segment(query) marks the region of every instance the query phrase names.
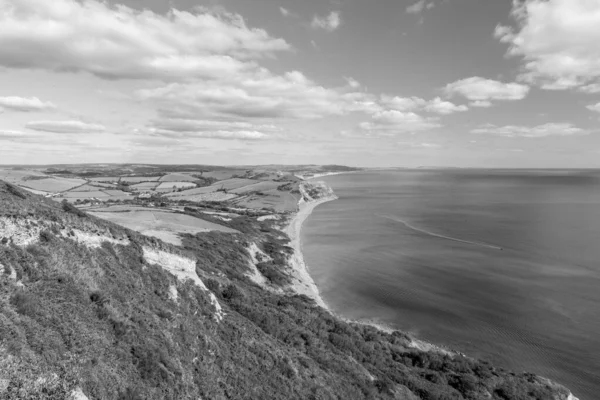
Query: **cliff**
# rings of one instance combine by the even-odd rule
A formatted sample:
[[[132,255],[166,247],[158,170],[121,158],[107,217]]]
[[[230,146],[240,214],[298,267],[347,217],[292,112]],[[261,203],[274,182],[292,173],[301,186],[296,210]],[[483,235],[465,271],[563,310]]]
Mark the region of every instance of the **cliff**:
[[[182,235],[182,247],[164,243],[87,214],[67,204],[60,204],[0,182],[0,399],[509,399],[568,400],[570,391],[532,374],[513,374],[481,361],[411,348],[411,339],[399,332],[386,333],[372,327],[347,323],[329,314],[308,297],[287,292],[291,279],[285,262],[293,251],[287,238],[277,229],[276,220],[241,217],[231,226],[243,233],[214,232]],[[318,197],[313,187],[303,187],[308,199]]]

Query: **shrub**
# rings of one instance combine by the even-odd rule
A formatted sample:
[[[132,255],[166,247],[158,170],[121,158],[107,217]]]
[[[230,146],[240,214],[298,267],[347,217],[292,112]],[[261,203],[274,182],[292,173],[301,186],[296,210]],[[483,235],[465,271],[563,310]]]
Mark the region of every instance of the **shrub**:
[[[61,203],[63,211],[70,213],[83,218],[87,217],[87,214],[80,210],[72,204],[70,203],[65,199]]]
[[[16,293],[11,297],[10,302],[15,308],[19,314],[26,315],[32,317],[36,314],[37,305],[37,301],[31,294],[21,291]]]
[[[242,299],[244,296],[240,289],[234,284],[232,283],[227,286],[222,292],[222,297],[226,300]]]

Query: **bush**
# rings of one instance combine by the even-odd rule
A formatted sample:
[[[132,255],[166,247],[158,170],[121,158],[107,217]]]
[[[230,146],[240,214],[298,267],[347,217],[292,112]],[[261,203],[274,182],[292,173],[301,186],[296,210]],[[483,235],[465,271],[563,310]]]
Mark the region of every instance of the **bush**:
[[[26,315],[31,317],[35,316],[37,308],[37,302],[35,298],[31,294],[21,291],[16,293],[11,297],[10,302],[15,308],[19,314]]]
[[[72,204],[70,203],[65,199],[61,203],[63,211],[73,214],[79,217],[83,218],[87,217],[87,214],[80,210]]]
[[[271,284],[279,286],[283,286],[289,283],[290,279],[286,274],[280,271],[280,267],[272,263],[262,262],[255,265],[259,271],[264,277],[268,279]]]

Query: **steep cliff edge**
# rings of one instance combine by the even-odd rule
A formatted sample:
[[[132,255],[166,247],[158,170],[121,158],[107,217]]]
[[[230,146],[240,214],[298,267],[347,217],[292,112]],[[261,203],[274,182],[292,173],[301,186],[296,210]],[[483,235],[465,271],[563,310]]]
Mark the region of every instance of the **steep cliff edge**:
[[[278,260],[287,240],[278,248],[271,237],[278,238],[273,227],[276,221],[247,218],[245,233],[214,232],[183,236],[182,246],[175,246],[85,214],[71,206],[56,203],[0,182],[0,399],[430,399],[569,399],[569,390],[531,374],[512,374],[482,362],[462,357],[420,351],[410,347],[410,338],[400,333],[387,334],[372,327],[346,323],[329,314],[306,296],[293,296],[266,289],[249,278],[251,257]],[[277,278],[269,275],[269,286],[277,286]],[[260,251],[248,252],[253,242]]]

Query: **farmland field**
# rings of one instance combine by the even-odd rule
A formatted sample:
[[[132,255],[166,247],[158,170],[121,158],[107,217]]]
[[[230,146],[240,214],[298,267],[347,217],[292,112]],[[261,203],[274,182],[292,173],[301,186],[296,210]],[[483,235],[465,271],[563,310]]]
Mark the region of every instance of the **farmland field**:
[[[202,177],[209,178],[214,178],[218,180],[224,180],[232,178],[235,175],[243,175],[245,174],[245,170],[215,170],[217,171],[204,172],[202,173]]]
[[[19,183],[25,180],[29,177],[41,177],[45,176],[45,174],[35,171],[11,170],[0,170],[0,179],[8,182],[15,183]]]
[[[145,183],[140,183],[133,185],[129,186],[137,190],[149,190],[154,189],[158,184],[159,186],[159,182],[143,182]]]
[[[151,177],[121,177],[121,182],[135,183],[148,182],[154,182],[159,180],[161,176],[155,176]]]
[[[175,199],[177,197],[189,196],[209,193],[214,192],[219,188],[214,186],[213,186],[209,186],[207,187],[203,187],[187,190],[180,192],[168,194],[165,196]]]
[[[225,201],[233,199],[239,196],[234,194],[221,192],[214,192],[210,193],[178,196],[171,196],[170,199],[174,201],[183,200],[195,202],[201,202],[205,201],[210,202]]]
[[[251,192],[256,191],[266,191],[275,189],[284,184],[280,182],[268,181],[263,181],[253,184],[244,186],[230,191],[232,193],[238,194],[242,194]]]
[[[180,233],[188,233],[192,234],[210,231],[218,231],[232,233],[238,233],[235,230],[197,218],[187,215],[154,210],[152,211],[107,212],[89,212],[94,216],[105,219],[139,232],[144,235],[156,237],[170,243],[177,245],[181,245],[181,240],[178,235]]]
[[[162,182],[173,182],[188,181],[188,182],[197,180],[199,179],[192,176],[190,175],[192,174],[178,173],[173,173],[164,176],[160,178],[161,183]],[[199,173],[196,174],[199,175]]]
[[[118,182],[120,179],[120,177],[92,177],[87,179],[91,180],[89,181],[98,182],[110,182],[110,183],[114,182]]]
[[[276,190],[273,190],[265,192],[266,196],[252,195],[235,201],[235,204],[239,206],[256,209],[261,209],[263,208],[272,209],[277,212],[292,212],[297,210],[299,195],[294,195],[288,192],[281,192]]]
[[[157,190],[172,189],[173,187],[180,188],[192,188],[196,186],[194,183],[190,182],[182,182],[172,181],[174,182],[168,181],[170,182],[163,182],[156,188]]]
[[[19,183],[23,186],[36,190],[55,193],[60,192],[66,191],[75,187],[80,186],[86,183],[86,181],[81,179],[57,178],[48,177],[50,178],[42,179],[29,180]]]
[[[246,186],[258,183],[260,182],[256,180],[245,179],[239,178],[233,178],[227,180],[219,181],[211,186],[218,189],[222,188],[228,190],[237,189]]]
[[[74,191],[63,193],[56,199],[66,198],[67,199],[75,199],[79,198],[83,199],[96,198],[102,199],[105,198],[107,199],[111,197],[110,195],[104,192],[97,189],[96,191],[86,191],[84,192]]]

